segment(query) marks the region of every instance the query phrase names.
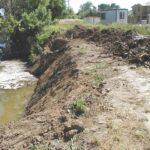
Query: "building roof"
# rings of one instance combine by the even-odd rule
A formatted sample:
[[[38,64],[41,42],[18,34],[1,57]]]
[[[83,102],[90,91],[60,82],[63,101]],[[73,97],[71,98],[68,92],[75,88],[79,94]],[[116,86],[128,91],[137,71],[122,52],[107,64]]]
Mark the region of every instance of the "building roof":
[[[150,6],[150,1],[149,1],[145,3],[144,2],[143,6]]]
[[[99,16],[87,16],[83,18],[91,18],[89,17],[95,18],[99,18]]]
[[[128,9],[123,8],[120,8],[116,9],[110,9],[103,10],[101,11],[106,11],[119,10],[127,10],[128,12]]]

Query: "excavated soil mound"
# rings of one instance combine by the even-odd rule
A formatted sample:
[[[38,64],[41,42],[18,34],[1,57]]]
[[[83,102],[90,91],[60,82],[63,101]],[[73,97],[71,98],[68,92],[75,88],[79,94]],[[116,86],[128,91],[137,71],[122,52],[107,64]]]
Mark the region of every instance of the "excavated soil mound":
[[[135,63],[138,65],[143,65],[147,67],[150,67],[150,39],[142,38],[143,39],[138,38],[140,39],[134,38],[138,36],[136,33],[130,30],[126,32],[123,31],[118,29],[119,30],[113,29],[104,29],[100,31],[101,30],[95,29],[87,29],[83,27],[79,26],[75,26],[72,30],[69,30],[66,34],[67,37],[70,38],[80,38],[85,39],[88,41],[92,41],[104,46],[107,50],[111,50],[109,52],[113,53],[113,55],[117,56],[121,56],[121,57],[126,59],[131,63]]]

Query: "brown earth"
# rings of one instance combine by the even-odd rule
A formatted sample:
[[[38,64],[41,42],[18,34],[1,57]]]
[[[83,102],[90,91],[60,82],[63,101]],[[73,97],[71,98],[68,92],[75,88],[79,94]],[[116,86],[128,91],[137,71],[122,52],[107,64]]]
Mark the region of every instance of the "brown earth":
[[[0,128],[0,149],[5,150],[27,150],[33,148],[33,146],[41,147],[42,146],[47,146],[51,149],[58,150],[76,150],[80,149],[87,150],[114,150],[118,149],[139,150],[150,149],[150,138],[148,128],[145,127],[145,122],[144,118],[137,114],[142,106],[140,102],[142,101],[130,85],[128,80],[124,77],[123,79],[119,76],[123,77],[121,67],[128,66],[130,68],[126,71],[132,71],[139,72],[137,67],[127,65],[126,60],[134,59],[134,56],[129,57],[129,54],[133,55],[131,50],[135,50],[139,53],[135,56],[140,56],[142,52],[141,51],[143,45],[136,41],[136,46],[127,49],[128,57],[124,57],[125,52],[122,53],[114,43],[119,41],[122,47],[124,43],[128,45],[131,42],[133,34],[131,31],[125,33],[118,30],[105,30],[101,31],[81,29],[81,27],[76,27],[75,29],[67,32],[66,39],[59,38],[51,42],[46,44],[42,57],[31,69],[32,73],[39,77],[39,80],[33,96],[26,109],[26,114],[23,119],[9,125],[9,126]],[[85,101],[85,112],[81,114],[77,113],[74,104],[81,99]],[[145,49],[149,48],[148,40],[144,40]],[[138,44],[139,51],[135,48]],[[144,64],[140,61],[138,65]],[[145,51],[147,56],[150,53]],[[117,51],[117,55],[113,50]],[[137,104],[136,98],[139,100]],[[135,109],[131,109],[133,105]]]
[[[123,31],[118,29],[119,30],[113,29],[106,29],[99,31],[101,30],[95,29],[86,29],[82,27],[78,26],[75,26],[74,29],[70,30],[66,33],[66,36],[70,38],[80,38],[85,39],[88,41],[92,41],[96,43],[101,46],[105,47],[106,49],[110,50],[111,53],[116,56],[120,56],[123,58],[127,59],[129,63],[134,63],[138,65],[143,65],[147,67],[150,67],[150,39],[148,38],[137,38],[138,34],[130,30],[126,32]]]

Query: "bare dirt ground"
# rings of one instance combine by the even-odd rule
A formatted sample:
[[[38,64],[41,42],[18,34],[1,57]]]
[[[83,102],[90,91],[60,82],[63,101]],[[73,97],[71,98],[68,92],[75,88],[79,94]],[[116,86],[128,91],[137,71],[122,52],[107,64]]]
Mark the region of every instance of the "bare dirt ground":
[[[129,65],[127,61],[118,56],[116,57],[111,53],[101,44],[96,44],[80,38],[76,38],[68,41],[56,40],[53,48],[50,48],[51,42],[45,48],[45,53],[39,62],[34,65],[31,71],[39,77],[39,81],[36,89],[31,101],[27,107],[26,116],[17,122],[11,124],[7,127],[2,127],[0,130],[0,149],[5,150],[26,150],[31,149],[35,146],[39,148],[44,146],[54,150],[136,150],[150,150],[150,144],[150,78],[149,76],[150,70],[142,67],[137,67],[134,65]],[[84,100],[86,108],[84,114],[76,114],[75,110],[73,106],[80,99]]]

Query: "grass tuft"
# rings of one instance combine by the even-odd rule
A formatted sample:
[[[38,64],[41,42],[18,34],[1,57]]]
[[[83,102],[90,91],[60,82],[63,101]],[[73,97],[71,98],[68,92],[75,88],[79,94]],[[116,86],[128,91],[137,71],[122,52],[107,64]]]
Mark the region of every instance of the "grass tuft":
[[[86,103],[84,98],[80,97],[80,99],[79,97],[73,105],[73,110],[75,111],[76,115],[80,115],[86,112],[87,106],[86,108]]]

